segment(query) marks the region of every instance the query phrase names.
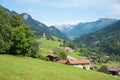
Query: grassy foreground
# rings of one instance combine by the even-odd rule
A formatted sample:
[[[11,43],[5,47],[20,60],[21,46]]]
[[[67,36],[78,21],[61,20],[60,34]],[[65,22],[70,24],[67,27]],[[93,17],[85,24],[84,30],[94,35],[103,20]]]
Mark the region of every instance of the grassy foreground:
[[[43,61],[38,59],[34,59],[26,57],[19,57],[8,55],[0,55],[0,80],[120,80],[120,78],[114,77],[111,76],[106,74],[93,71],[87,70],[89,71],[85,70],[80,69],[65,65],[57,63]]]

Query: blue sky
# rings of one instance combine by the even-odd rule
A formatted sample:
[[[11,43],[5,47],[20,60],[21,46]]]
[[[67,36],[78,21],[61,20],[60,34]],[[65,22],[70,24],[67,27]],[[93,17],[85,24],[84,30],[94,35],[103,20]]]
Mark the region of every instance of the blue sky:
[[[26,13],[30,14],[33,18],[34,19],[39,21],[45,23],[45,24],[51,26],[49,25],[64,24],[75,24],[81,22],[87,22],[94,21],[100,18],[111,18],[120,19],[120,0],[0,0],[0,4],[5,7],[11,10],[13,10],[17,12],[18,13]]]

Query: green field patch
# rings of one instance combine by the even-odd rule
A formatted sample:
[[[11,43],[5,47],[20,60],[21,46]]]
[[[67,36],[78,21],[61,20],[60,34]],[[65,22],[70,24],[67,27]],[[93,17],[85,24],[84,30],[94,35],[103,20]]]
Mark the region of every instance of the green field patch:
[[[53,62],[45,61],[43,61],[39,59],[35,59],[27,57],[19,57],[8,55],[0,55],[0,80],[119,80],[120,78],[111,76],[111,75],[106,74],[94,71],[89,70],[85,70],[81,69],[66,65]]]

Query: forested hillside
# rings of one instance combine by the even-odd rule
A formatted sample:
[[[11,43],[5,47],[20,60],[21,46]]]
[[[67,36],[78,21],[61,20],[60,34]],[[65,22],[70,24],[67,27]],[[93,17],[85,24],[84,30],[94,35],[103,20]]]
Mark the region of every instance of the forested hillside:
[[[112,25],[106,28],[93,33],[81,36],[80,37],[75,39],[74,42],[75,43],[76,43],[80,46],[78,47],[83,47],[88,49],[89,50],[99,53],[106,53],[112,55],[110,54],[120,55],[120,20],[118,21]]]

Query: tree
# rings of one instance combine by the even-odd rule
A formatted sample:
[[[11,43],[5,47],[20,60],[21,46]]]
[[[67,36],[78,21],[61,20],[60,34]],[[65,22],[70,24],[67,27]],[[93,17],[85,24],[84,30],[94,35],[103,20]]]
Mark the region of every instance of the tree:
[[[41,55],[39,49],[39,45],[37,41],[34,41],[33,44],[32,49],[32,53],[29,53],[29,57],[30,56],[34,58],[41,58]]]
[[[9,18],[10,18],[9,14],[6,12],[1,8],[0,9],[0,53],[7,53],[11,45],[11,36],[12,28],[9,22]]]
[[[22,25],[18,27],[13,28],[12,33],[12,42],[13,44],[10,49],[10,53],[14,55],[20,55],[27,56],[32,53],[33,39],[33,34],[31,30],[30,31],[29,27],[23,24],[24,25]]]
[[[66,59],[67,57],[67,52],[66,52],[59,48],[54,48],[53,51],[53,53],[58,55],[58,59]]]
[[[38,54],[38,49],[37,47],[39,46],[35,46],[38,44],[34,43],[33,37],[33,33],[28,26],[23,23],[22,19],[18,14],[14,14],[11,16],[1,8],[0,9],[0,53],[7,53],[15,55],[31,56],[35,56],[35,58]]]
[[[16,27],[22,25],[23,23],[22,19],[18,14],[14,14],[14,16],[13,14],[10,20],[10,24],[11,22],[12,27]]]
[[[60,51],[58,54],[58,59],[66,59],[67,57],[67,53],[64,51]]]

